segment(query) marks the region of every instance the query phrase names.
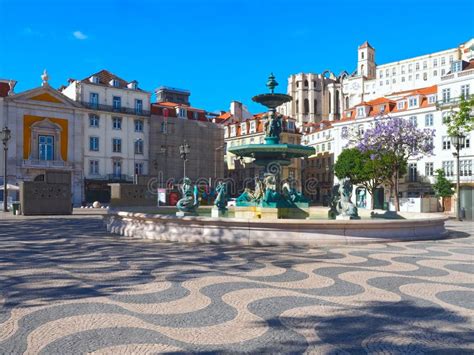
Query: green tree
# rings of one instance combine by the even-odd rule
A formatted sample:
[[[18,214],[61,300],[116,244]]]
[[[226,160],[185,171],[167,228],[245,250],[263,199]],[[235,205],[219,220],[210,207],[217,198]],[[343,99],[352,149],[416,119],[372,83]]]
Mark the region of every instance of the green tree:
[[[433,190],[434,190],[437,197],[441,197],[442,199],[442,204],[443,212],[445,209],[445,198],[448,197],[452,196],[454,193],[453,185],[447,178],[446,180],[445,174],[443,169],[440,169],[436,170],[436,181],[434,185],[433,183]]]
[[[452,137],[460,135],[470,131],[474,129],[474,115],[471,113],[474,109],[474,95],[471,95],[471,97],[466,98],[462,96],[460,97],[459,110],[455,111],[452,108],[451,113],[446,121],[448,135]]]
[[[391,165],[387,164],[388,161],[386,157],[382,155],[376,155],[369,151],[363,152],[356,148],[349,148],[342,151],[337,160],[334,166],[334,171],[337,178],[341,179],[345,177],[349,177],[354,185],[360,185],[364,186],[371,196],[371,209],[374,209],[375,200],[374,198],[375,190],[385,181],[391,176]]]

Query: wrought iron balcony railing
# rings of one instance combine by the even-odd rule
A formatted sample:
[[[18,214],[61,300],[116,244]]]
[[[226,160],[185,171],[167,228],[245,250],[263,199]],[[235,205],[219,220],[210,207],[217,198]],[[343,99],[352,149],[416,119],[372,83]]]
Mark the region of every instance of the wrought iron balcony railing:
[[[37,167],[38,168],[49,168],[64,169],[68,169],[72,167],[72,165],[68,162],[57,160],[47,160],[31,159],[27,159],[22,162],[23,167],[33,168]]]
[[[126,114],[142,116],[150,116],[150,111],[145,110],[137,108],[133,108],[118,106],[99,104],[91,102],[80,101],[80,104],[87,108],[97,110],[111,112],[119,114]]]

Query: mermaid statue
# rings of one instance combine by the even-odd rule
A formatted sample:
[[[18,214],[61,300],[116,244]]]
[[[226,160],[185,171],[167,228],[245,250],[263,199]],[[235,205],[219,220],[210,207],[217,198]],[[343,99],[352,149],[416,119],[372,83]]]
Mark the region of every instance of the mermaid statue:
[[[177,207],[179,211],[183,212],[194,213],[199,205],[199,191],[197,186],[193,186],[189,178],[185,177],[183,180],[183,183],[181,187],[182,198],[177,202]]]

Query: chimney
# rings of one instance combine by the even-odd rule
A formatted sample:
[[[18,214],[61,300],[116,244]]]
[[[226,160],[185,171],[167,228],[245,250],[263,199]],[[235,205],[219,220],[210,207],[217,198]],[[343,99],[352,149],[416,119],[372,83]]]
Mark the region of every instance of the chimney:
[[[232,101],[230,105],[230,112],[238,122],[242,121],[243,117],[242,107],[242,103],[237,101]]]

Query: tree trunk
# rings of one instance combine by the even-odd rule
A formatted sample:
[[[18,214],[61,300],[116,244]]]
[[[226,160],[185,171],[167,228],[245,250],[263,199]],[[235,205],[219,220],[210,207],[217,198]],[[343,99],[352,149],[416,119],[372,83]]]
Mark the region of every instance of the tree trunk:
[[[375,204],[375,192],[376,188],[374,188],[370,190],[371,198],[371,210],[374,210]]]
[[[396,170],[395,183],[395,208],[398,213],[400,210],[399,192],[399,171],[398,166]]]

